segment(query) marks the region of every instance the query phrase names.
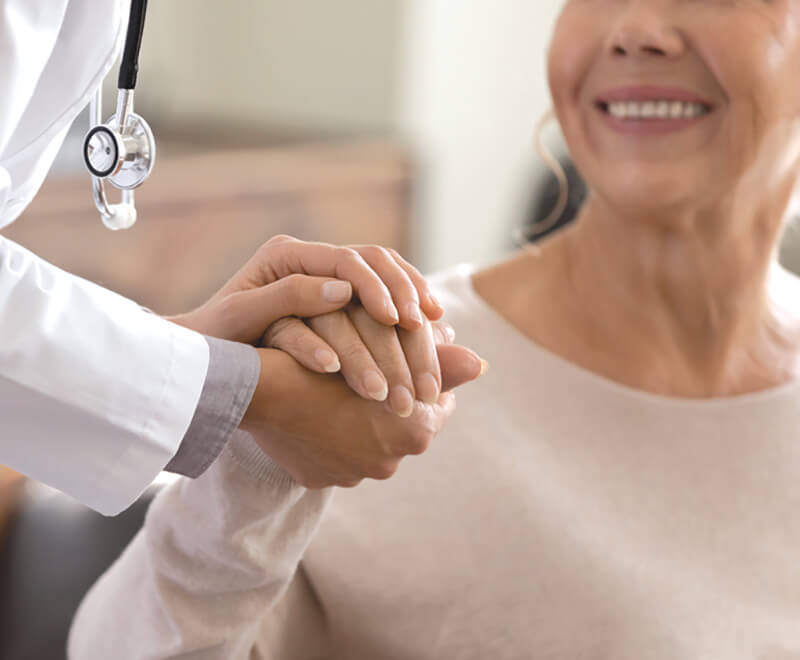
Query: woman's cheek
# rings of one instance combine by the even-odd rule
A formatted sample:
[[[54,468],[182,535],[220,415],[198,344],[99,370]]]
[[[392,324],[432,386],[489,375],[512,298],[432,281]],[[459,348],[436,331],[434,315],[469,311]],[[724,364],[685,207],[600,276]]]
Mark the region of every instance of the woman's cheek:
[[[581,59],[587,43],[597,40],[601,27],[592,17],[593,12],[588,11],[584,8],[575,8],[568,6],[562,12],[556,21],[554,26],[548,51],[550,69],[554,71],[558,69],[574,69],[575,61]]]
[[[587,73],[589,61],[591,61],[589,39],[584,40],[574,37],[563,40],[558,32],[551,45],[548,56],[548,82],[554,102],[558,105],[577,101],[582,85]],[[561,34],[573,34],[566,32],[561,32]]]

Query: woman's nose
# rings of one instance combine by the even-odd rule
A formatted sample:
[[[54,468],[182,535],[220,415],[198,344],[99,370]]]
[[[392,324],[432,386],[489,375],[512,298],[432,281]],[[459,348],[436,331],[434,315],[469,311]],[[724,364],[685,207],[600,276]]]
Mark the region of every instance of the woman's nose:
[[[686,46],[680,31],[671,19],[669,4],[658,0],[630,0],[613,26],[607,45],[607,51],[614,57],[637,58],[657,56],[676,57],[682,55]]]

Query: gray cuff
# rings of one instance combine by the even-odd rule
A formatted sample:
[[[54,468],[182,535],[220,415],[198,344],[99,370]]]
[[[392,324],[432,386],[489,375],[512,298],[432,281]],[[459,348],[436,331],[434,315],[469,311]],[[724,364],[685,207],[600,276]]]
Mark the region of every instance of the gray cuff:
[[[256,351],[252,346],[205,336],[209,346],[209,364],[206,379],[195,414],[176,454],[164,469],[170,472],[193,478],[200,476],[213,463],[238,427],[250,403],[258,382],[260,371],[260,360]]]

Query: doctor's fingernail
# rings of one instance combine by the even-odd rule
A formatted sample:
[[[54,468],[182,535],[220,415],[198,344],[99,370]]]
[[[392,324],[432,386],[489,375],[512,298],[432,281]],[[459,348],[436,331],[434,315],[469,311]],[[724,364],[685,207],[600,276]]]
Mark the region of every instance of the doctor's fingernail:
[[[409,417],[413,413],[414,407],[414,399],[409,389],[403,386],[400,386],[393,388],[390,396],[392,409],[399,416],[405,418]]]
[[[322,295],[327,301],[336,303],[348,301],[352,295],[352,288],[350,282],[340,281],[330,281],[323,284],[322,289]]]
[[[336,354],[331,351],[324,349],[319,349],[314,352],[314,357],[318,364],[328,373],[336,373],[342,368]]]
[[[413,302],[407,305],[406,310],[409,317],[415,322],[421,325],[423,324],[423,319],[420,307],[417,303]]]
[[[481,370],[479,376],[483,376],[484,375],[488,372],[489,368],[489,364],[486,360],[480,359],[481,365]]]
[[[369,371],[364,376],[363,381],[365,389],[369,395],[371,397],[377,401],[386,401],[388,394],[388,387],[386,382],[376,371]]]
[[[427,404],[433,404],[438,401],[439,393],[439,386],[433,374],[429,373],[426,373],[417,378],[415,383],[418,399]]]

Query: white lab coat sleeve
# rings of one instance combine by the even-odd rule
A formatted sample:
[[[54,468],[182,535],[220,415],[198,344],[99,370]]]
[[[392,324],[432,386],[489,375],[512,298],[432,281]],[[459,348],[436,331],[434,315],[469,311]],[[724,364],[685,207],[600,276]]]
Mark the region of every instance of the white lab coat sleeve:
[[[202,336],[143,311],[136,303],[51,265],[8,239],[0,238],[0,462],[66,493],[105,515],[115,515],[131,504],[173,456],[193,417],[206,376],[209,358],[208,345]]]

